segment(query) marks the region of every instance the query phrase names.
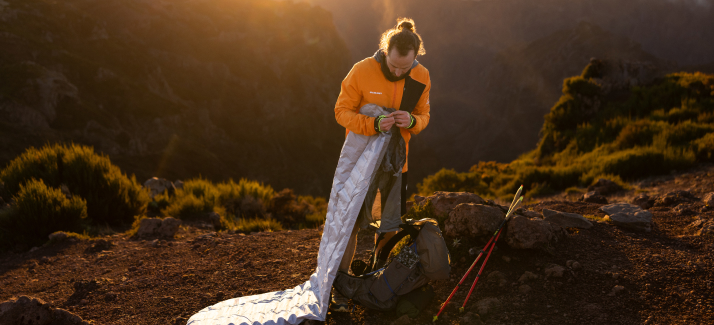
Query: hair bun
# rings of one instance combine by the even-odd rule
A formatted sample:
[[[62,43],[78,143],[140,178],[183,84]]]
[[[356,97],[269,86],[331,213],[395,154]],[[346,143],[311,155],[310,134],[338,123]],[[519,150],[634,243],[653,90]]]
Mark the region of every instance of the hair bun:
[[[411,31],[414,31],[414,26],[412,22],[408,20],[404,20],[398,24],[398,29],[402,30],[403,29],[407,29]]]

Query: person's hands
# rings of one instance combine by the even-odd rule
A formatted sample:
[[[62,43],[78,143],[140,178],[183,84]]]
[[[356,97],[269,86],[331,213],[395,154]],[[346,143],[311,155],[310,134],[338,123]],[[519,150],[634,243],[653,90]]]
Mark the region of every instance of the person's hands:
[[[393,117],[396,125],[401,128],[408,128],[411,123],[411,119],[410,114],[406,111],[402,111],[398,110],[386,116],[391,117]]]
[[[391,117],[391,114],[381,120],[380,123],[380,129],[384,132],[389,131],[391,128],[395,123],[395,118]]]

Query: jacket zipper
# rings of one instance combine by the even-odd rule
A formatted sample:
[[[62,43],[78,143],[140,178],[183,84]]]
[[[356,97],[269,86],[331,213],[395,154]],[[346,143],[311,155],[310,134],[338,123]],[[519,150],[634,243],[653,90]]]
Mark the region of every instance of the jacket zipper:
[[[397,86],[397,82],[394,82],[393,99],[391,107],[395,109],[396,109],[395,105],[396,97]]]

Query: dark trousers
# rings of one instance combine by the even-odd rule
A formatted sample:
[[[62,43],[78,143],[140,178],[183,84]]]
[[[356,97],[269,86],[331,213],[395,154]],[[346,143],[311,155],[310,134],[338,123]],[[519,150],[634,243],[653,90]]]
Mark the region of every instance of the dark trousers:
[[[401,214],[402,216],[406,214],[407,210],[406,209],[407,196],[408,172],[404,172],[402,175],[401,194]]]

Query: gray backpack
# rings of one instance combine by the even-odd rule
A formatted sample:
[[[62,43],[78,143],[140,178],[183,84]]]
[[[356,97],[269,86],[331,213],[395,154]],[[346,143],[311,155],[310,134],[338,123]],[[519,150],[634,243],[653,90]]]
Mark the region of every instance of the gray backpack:
[[[385,263],[387,266],[378,269],[365,274],[356,276],[351,276],[343,272],[338,272],[333,285],[344,296],[368,308],[385,311],[394,309],[397,304],[399,297],[427,284],[429,280],[444,280],[449,278],[450,270],[450,258],[447,246],[435,219],[424,219],[410,222],[399,226],[403,229],[390,239],[381,251],[372,258],[372,265],[380,266]],[[386,263],[388,256],[394,246],[406,236],[410,237],[407,245],[404,245],[392,260]]]

